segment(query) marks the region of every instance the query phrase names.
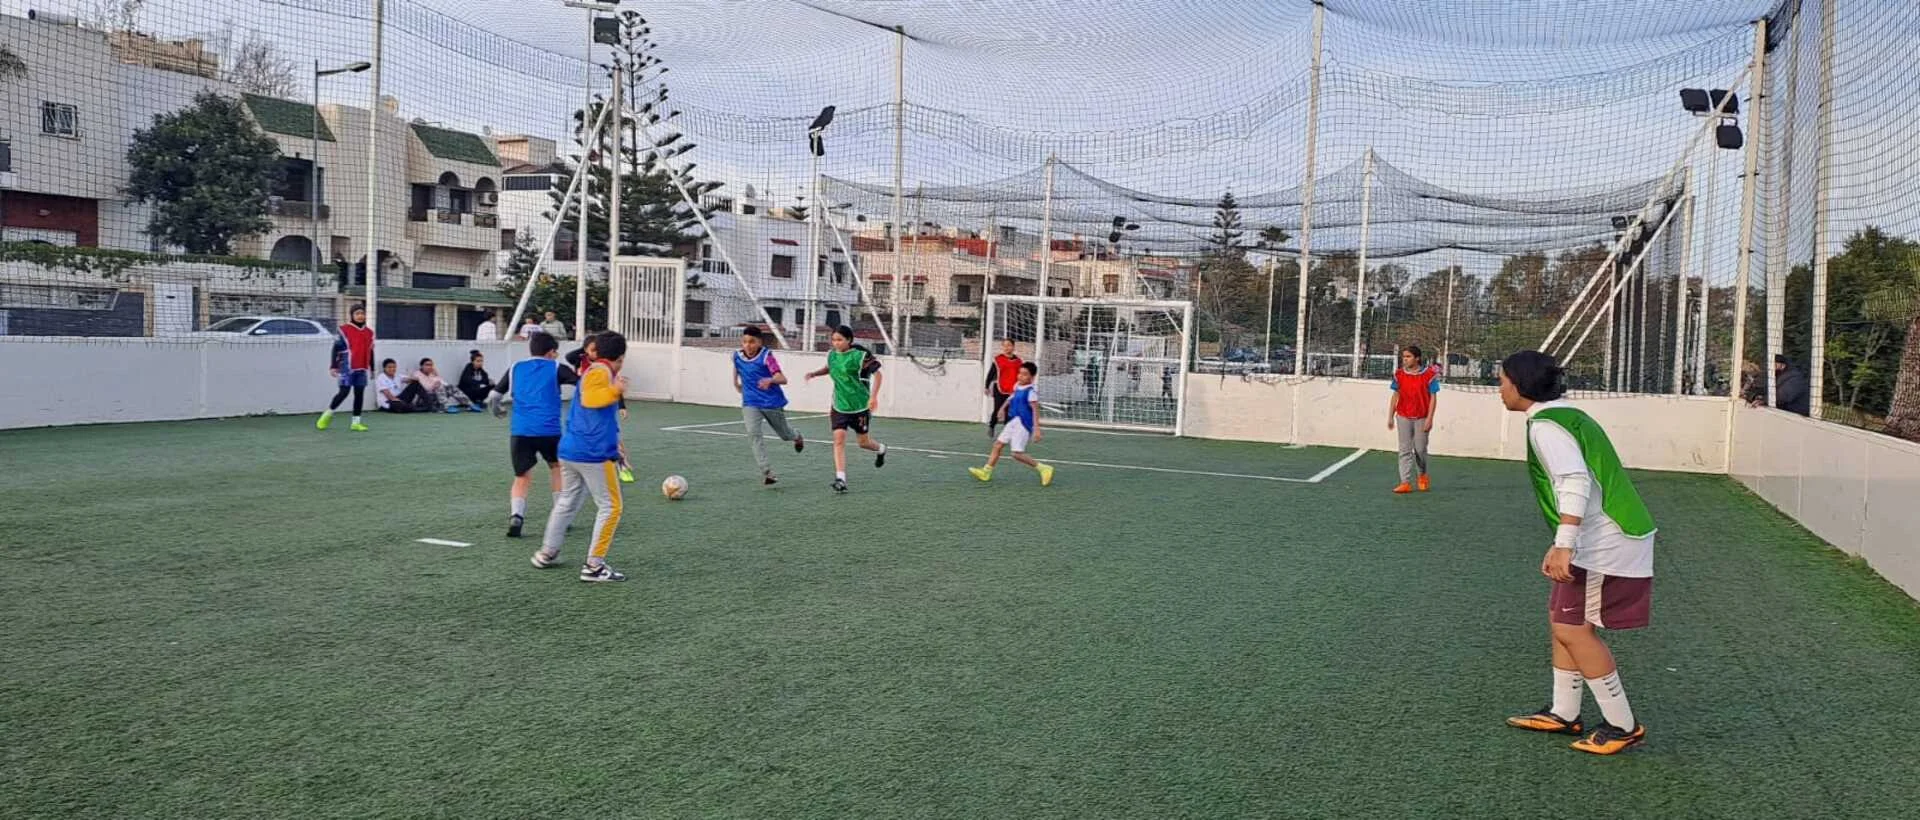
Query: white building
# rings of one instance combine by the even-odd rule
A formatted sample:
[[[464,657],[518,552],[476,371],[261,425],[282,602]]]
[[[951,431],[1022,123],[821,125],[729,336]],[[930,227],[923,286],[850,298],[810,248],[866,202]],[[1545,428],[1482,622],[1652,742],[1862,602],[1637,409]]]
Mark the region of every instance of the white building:
[[[765,322],[753,303],[756,297],[793,346],[803,337],[808,320],[807,265],[811,226],[755,199],[715,200],[722,208],[709,217],[715,234],[701,239],[690,266],[695,286],[689,289],[686,303],[688,335],[729,336],[739,324]],[[836,246],[832,231],[822,224],[812,266],[817,282],[814,296],[818,303],[815,333],[821,347],[832,327],[862,320],[865,309],[853,274],[854,266],[846,249]]]

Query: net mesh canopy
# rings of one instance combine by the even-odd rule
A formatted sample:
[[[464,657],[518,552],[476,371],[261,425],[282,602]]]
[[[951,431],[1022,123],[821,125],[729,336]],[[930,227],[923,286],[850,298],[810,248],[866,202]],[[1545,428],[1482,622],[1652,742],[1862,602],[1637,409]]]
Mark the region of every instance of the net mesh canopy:
[[[369,0],[51,0],[0,7],[0,80],[11,100],[0,136],[0,334],[148,337],[195,343],[227,317],[309,319],[323,330],[370,296],[384,338],[466,338],[524,312],[574,331],[608,326],[608,270],[619,255],[684,258],[679,344],[729,344],[741,324],[771,326],[785,345],[822,347],[833,328],[924,362],[982,355],[989,296],[1191,301],[1196,312],[1182,365],[1264,376],[1383,375],[1401,345],[1420,345],[1456,385],[1491,385],[1496,361],[1517,349],[1545,348],[1566,358],[1580,387],[1605,391],[1710,393],[1780,401],[1768,363],[1779,354],[1812,385],[1809,410],[1880,430],[1900,414],[1898,374],[1915,312],[1912,256],[1920,233],[1920,76],[1904,69],[1920,42],[1920,23],[1899,0],[1572,0],[1143,2],[1095,7],[1058,0],[932,0],[913,2],[691,0],[594,12],[553,3],[386,0],[377,30]],[[1718,111],[1684,108],[1683,89],[1730,92]],[[187,145],[197,123],[242,130],[215,145]],[[594,131],[619,82],[620,116]],[[201,157],[202,165],[160,172],[168,157]]]

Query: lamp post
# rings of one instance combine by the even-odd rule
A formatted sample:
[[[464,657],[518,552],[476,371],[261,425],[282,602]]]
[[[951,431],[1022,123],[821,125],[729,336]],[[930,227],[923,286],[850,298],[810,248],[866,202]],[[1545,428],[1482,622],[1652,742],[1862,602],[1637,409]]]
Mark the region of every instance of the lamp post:
[[[319,282],[320,246],[320,212],[321,202],[319,170],[320,166],[319,133],[321,123],[319,89],[321,78],[338,74],[363,72],[371,68],[371,62],[360,61],[336,68],[322,69],[315,59],[313,70],[313,82],[309,188],[308,200],[311,229],[310,254],[310,275],[317,288]]]
[[[582,182],[579,204],[578,235],[576,243],[576,300],[574,336],[576,341],[584,342],[586,337],[587,263],[589,241],[589,185],[591,172],[587,164],[596,146],[588,141],[598,139],[598,133],[591,133],[593,93],[593,47],[595,43],[617,41],[617,19],[608,19],[614,28],[613,32],[602,32],[600,14],[617,12],[619,0],[562,0],[565,7],[585,10],[587,19],[585,49],[583,56],[583,82],[585,98],[581,112],[581,158],[576,172],[586,178]],[[618,255],[618,226],[609,224],[609,275],[612,258]],[[621,132],[623,112],[616,111],[611,125],[616,134]],[[619,150],[616,144],[613,160],[613,175],[619,175]],[[565,220],[563,212],[555,214],[556,221]],[[603,34],[613,35],[613,40],[602,39]]]
[[[824,153],[824,130],[833,120],[835,107],[830,105],[823,108],[808,128],[807,133],[810,161],[809,184],[813,207],[809,210],[807,284],[805,289],[806,309],[806,325],[803,332],[804,348],[809,354],[815,350],[815,330],[820,323],[817,317],[819,277],[823,273],[821,259],[819,225],[824,217],[819,182],[819,162]]]

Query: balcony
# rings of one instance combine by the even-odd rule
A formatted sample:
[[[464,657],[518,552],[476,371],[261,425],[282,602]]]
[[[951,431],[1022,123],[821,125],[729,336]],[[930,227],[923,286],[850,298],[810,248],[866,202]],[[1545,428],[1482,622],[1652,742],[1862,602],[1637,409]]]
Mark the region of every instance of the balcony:
[[[498,231],[498,218],[496,214],[462,212],[449,209],[409,208],[407,237],[428,245],[473,250],[495,251],[500,249],[501,237]]]
[[[269,198],[267,205],[268,216],[311,221],[316,218],[315,212],[317,208],[317,219],[330,219],[330,206],[323,203],[319,204],[309,202]]]
[[[697,266],[697,270],[702,273],[721,275],[733,275],[733,270],[724,260],[716,259],[706,259],[700,261]]]

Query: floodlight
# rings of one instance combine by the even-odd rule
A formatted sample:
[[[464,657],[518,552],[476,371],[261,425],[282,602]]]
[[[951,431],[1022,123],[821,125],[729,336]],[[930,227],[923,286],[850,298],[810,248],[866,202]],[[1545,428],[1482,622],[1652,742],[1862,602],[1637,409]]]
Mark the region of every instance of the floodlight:
[[[1682,107],[1690,113],[1704,114],[1713,110],[1708,94],[1704,89],[1690,88],[1684,88],[1679,91]]]

